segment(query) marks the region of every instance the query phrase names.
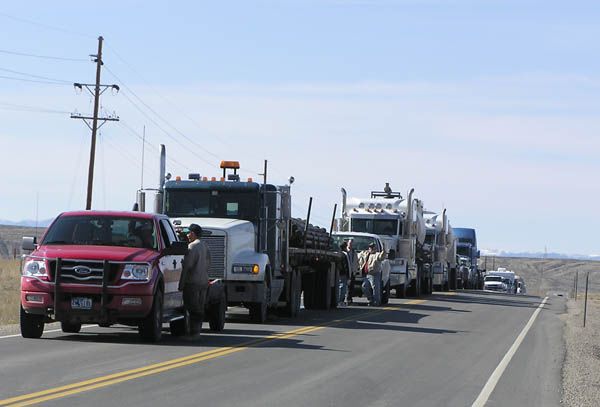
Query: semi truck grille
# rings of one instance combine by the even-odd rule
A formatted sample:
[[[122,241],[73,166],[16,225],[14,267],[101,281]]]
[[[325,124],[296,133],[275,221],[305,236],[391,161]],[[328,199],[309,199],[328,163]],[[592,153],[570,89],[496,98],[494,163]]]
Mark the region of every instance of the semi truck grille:
[[[90,260],[63,260],[61,263],[61,283],[70,283],[85,284],[101,286],[103,278],[104,268],[103,262]],[[108,282],[113,282],[117,276],[119,264],[109,263],[109,271]],[[51,261],[50,264],[51,275],[53,280],[55,279],[56,261]]]
[[[208,246],[211,256],[211,262],[208,273],[210,279],[220,279],[224,278],[225,262],[225,236],[203,236],[202,240],[206,242]]]

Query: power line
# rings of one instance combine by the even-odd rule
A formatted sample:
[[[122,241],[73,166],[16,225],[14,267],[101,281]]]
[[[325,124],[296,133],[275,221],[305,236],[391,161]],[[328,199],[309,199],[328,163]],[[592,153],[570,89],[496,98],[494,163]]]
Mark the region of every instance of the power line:
[[[65,61],[88,62],[88,59],[80,58],[73,58],[53,56],[33,54],[7,50],[0,49],[0,53],[19,56],[31,57],[35,58],[52,60]]]
[[[189,148],[190,146],[183,143],[168,132],[149,115],[144,111],[128,96],[126,92],[121,92],[122,96],[128,101],[143,115],[168,137],[174,141],[182,147],[193,154],[202,161],[211,167],[214,167],[214,164],[210,162],[200,155],[194,151]]]
[[[0,11],[0,16],[19,22],[28,24],[36,26],[50,30],[57,31],[69,34],[71,34],[87,38],[96,38],[90,35],[70,30],[59,27],[40,23],[35,21],[29,20],[19,17],[14,16],[1,12]]]
[[[151,112],[155,115],[164,123],[188,141],[206,153],[218,159],[220,157],[207,149],[193,140],[193,139],[186,135],[165,119],[157,112],[153,109],[146,103],[132,90],[117,76],[107,67],[105,69],[118,80],[125,89],[126,89],[142,104]]]
[[[120,121],[119,124],[133,135],[141,140],[147,145],[153,148],[156,153],[158,149],[156,145],[150,142],[139,134],[136,130],[122,121]],[[172,163],[177,165],[189,171],[193,171],[189,167],[168,155],[167,156],[167,160],[171,161]]]
[[[181,108],[177,106],[174,102],[163,95],[154,88],[146,79],[113,48],[109,47],[108,51],[111,52],[126,66],[135,74],[158,96],[165,102],[179,113],[186,118],[195,125],[198,129],[204,130],[201,125]],[[231,146],[231,144],[222,138],[214,135],[211,136],[216,139],[225,145]]]
[[[0,71],[2,71],[33,78],[46,80],[67,84],[73,84],[71,83],[73,82],[60,79],[57,79],[39,75],[32,74],[28,73],[0,67]]]
[[[0,75],[0,78],[5,79],[19,81],[24,82],[35,83],[48,84],[64,86],[68,84],[65,83],[57,82],[56,81],[38,80],[22,78]]]
[[[41,107],[26,105],[21,105],[8,103],[0,102],[0,109],[19,111],[37,112],[46,113],[50,113],[63,114],[70,113],[69,111],[65,111],[50,109],[45,108]]]

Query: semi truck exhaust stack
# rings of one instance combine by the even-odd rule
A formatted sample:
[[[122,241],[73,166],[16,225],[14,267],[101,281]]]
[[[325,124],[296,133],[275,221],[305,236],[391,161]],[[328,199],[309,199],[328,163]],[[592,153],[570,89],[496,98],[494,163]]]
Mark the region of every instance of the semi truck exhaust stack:
[[[163,203],[164,189],[166,166],[166,149],[164,144],[160,144],[160,159],[159,180],[158,189],[157,193],[155,197],[154,208],[155,213],[163,213]]]

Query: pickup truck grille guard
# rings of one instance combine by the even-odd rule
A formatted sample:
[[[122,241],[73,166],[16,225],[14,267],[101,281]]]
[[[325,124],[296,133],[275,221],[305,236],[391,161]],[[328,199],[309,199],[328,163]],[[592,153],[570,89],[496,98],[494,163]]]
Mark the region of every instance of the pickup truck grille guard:
[[[62,269],[62,264],[64,260],[60,258],[56,258],[56,265],[54,277],[55,282],[54,287],[54,320],[61,320],[59,313],[59,306],[61,291],[61,283],[63,270]],[[108,302],[108,296],[107,291],[110,274],[110,264],[108,260],[103,261],[102,277],[100,311],[101,318],[106,318],[107,314],[106,306]]]
[[[37,256],[27,256],[40,260],[47,260],[49,267],[49,277],[54,279],[54,282],[50,281],[44,281],[37,278],[35,279],[44,284],[54,285],[54,320],[60,320],[59,314],[60,312],[59,306],[61,295],[61,286],[65,284],[70,285],[81,285],[89,287],[101,287],[100,302],[100,310],[102,319],[107,317],[108,291],[109,288],[119,288],[126,285],[133,284],[147,284],[149,281],[130,281],[120,285],[109,285],[111,278],[116,279],[116,267],[123,264],[149,264],[144,262],[119,261],[97,260],[88,260],[52,258]],[[69,272],[73,270],[72,264],[77,264],[81,265],[86,263],[95,263],[95,265],[102,264],[102,276],[93,275],[93,279],[87,280],[75,277]],[[70,277],[80,281],[74,283],[63,281],[65,277]],[[97,267],[90,267],[91,271],[96,273],[100,272]],[[101,284],[86,282],[96,280],[101,278]],[[63,275],[64,269],[69,273]],[[54,264],[54,275],[51,274]],[[68,266],[62,266],[65,261]],[[111,274],[111,267],[114,272]]]

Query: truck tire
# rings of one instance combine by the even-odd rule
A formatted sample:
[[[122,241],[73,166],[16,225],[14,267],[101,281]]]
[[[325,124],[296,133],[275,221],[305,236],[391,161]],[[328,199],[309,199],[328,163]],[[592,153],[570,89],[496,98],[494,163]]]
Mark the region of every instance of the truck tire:
[[[390,291],[390,282],[388,278],[388,281],[384,287],[382,289],[381,300],[382,304],[387,304],[389,303]]]
[[[316,290],[316,273],[312,272],[310,273],[306,273],[303,275],[301,280],[302,290],[304,293],[304,305],[305,309],[310,310],[316,308],[315,294]]]
[[[220,297],[219,302],[214,304],[210,305],[209,310],[209,326],[211,331],[219,332],[224,330],[226,316],[227,306],[227,302],[226,297],[223,292]]]
[[[258,302],[250,303],[248,307],[249,311],[250,320],[254,323],[258,323],[260,324],[264,323],[267,319],[268,306],[267,299],[267,294],[268,286],[265,282],[263,293],[263,297],[262,301]]]
[[[300,274],[295,270],[290,277],[290,288],[289,299],[284,309],[284,315],[292,318],[297,317],[300,309],[301,295],[301,281]]]
[[[42,336],[44,328],[44,316],[42,315],[29,314],[20,306],[20,324],[21,334],[23,338],[39,338]]]
[[[154,343],[160,341],[162,337],[162,328],[163,306],[163,294],[160,289],[155,292],[152,308],[150,312],[146,318],[141,323],[138,328],[139,333],[142,339],[146,342],[150,342]]]
[[[401,285],[396,286],[395,291],[395,298],[405,298],[406,296],[406,286],[405,284],[401,284]]]
[[[67,333],[79,333],[81,329],[82,324],[80,323],[76,323],[65,321],[61,321],[61,328],[62,332]]]
[[[187,322],[185,316],[184,318],[180,318],[169,322],[170,333],[171,335],[176,337],[185,336],[187,332],[187,325],[186,327]]]

